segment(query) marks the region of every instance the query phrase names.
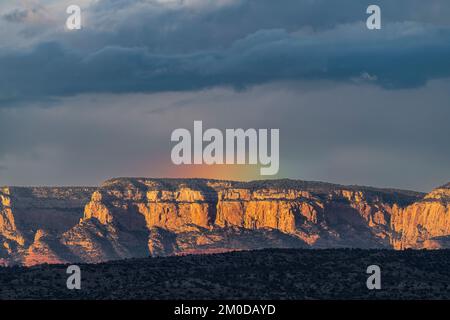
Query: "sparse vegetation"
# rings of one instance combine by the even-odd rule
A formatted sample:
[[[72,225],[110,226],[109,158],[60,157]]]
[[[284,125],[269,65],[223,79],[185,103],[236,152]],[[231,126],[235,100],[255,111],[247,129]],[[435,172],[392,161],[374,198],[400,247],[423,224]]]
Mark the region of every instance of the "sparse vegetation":
[[[132,259],[105,263],[80,265],[82,272],[82,289],[73,291],[66,289],[66,265],[43,265],[30,268],[20,267],[0,268],[0,299],[7,299],[450,299],[450,250],[428,251],[412,251],[341,249],[313,250],[291,249],[279,249],[208,255],[196,255],[177,257]],[[382,272],[382,291],[369,291],[366,286],[366,267],[372,264],[380,265]]]

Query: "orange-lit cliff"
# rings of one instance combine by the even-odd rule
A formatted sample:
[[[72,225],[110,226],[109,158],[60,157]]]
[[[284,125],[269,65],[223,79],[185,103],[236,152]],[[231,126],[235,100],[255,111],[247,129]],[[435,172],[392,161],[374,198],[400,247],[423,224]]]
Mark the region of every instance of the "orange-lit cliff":
[[[169,255],[218,252],[276,247],[309,248],[332,248],[347,247],[370,248],[443,248],[448,246],[447,238],[450,234],[449,204],[450,192],[448,184],[426,195],[409,191],[337,185],[327,183],[284,180],[245,182],[193,179],[166,179],[120,178],[107,181],[100,188],[2,188],[0,195],[0,261],[4,264],[19,264],[30,265],[42,263],[75,262],[92,262],[153,255]]]

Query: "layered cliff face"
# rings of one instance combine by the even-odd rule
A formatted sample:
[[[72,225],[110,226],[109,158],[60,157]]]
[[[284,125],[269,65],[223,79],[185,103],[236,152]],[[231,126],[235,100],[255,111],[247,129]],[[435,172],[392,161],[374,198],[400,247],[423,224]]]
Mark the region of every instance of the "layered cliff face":
[[[393,235],[392,238],[392,244],[395,249],[400,249],[413,248],[418,249],[425,248],[429,249],[450,248],[450,183],[434,190],[428,194],[420,201],[416,202],[405,208],[396,208],[393,215],[392,224]]]
[[[271,247],[323,248],[334,247],[390,248],[390,222],[393,209],[412,203],[423,196],[418,193],[368,188],[347,187],[321,183],[310,183],[289,180],[281,181],[246,183],[194,179],[190,180],[150,179],[114,179],[107,182],[93,193],[91,200],[85,207],[84,215],[79,224],[61,236],[61,240],[79,260],[91,262],[140,256],[219,252],[231,250],[257,249]]]
[[[18,248],[24,245],[25,239],[17,228],[12,210],[11,198],[10,193],[10,189],[5,187],[0,189],[0,259],[0,265],[6,264],[9,259],[14,259]]]
[[[2,187],[0,191],[0,264],[30,264],[64,262],[64,258],[59,258],[58,254],[61,250],[59,241],[57,234],[76,225],[83,216],[83,208],[89,200],[94,188],[76,187],[61,188],[39,187]]]
[[[449,186],[444,186],[427,195],[415,192],[289,180],[258,181],[246,183],[240,182],[194,179],[167,179],[121,178],[108,181],[98,188],[3,188],[0,194],[0,260],[4,264],[17,264],[32,265],[42,263],[87,262],[91,263],[124,258],[223,252],[233,250],[247,250],[267,248],[330,248],[347,247],[370,248],[447,248],[450,241],[450,225],[448,216]]]

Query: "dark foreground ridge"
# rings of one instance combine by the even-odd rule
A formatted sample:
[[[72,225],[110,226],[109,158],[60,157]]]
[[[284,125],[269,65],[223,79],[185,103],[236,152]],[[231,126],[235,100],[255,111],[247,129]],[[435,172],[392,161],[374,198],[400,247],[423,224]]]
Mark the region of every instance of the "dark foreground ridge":
[[[0,268],[0,299],[181,299],[366,299],[450,299],[450,250],[422,251],[410,250],[402,251],[380,250],[342,249],[310,250],[306,249],[271,249],[269,250],[233,252],[222,254],[132,259],[96,264],[80,264],[82,281],[81,290],[68,290],[66,286],[67,274],[65,265],[43,265],[32,267],[18,267]],[[381,267],[382,290],[368,290],[366,286],[367,275],[366,270],[368,266],[374,264]]]

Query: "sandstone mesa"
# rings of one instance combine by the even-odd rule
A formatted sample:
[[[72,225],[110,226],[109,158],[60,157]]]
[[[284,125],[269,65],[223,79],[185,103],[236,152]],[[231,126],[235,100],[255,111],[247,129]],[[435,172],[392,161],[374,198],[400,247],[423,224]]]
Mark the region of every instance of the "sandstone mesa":
[[[417,192],[291,180],[275,180],[244,182],[198,179],[173,179],[117,178],[105,182],[99,188],[77,187],[4,187],[0,189],[0,264],[5,265],[32,265],[46,263],[84,262],[91,263],[125,258],[225,252],[235,250],[247,250],[267,248],[352,248],[433,249],[450,248],[450,184],[440,187],[425,195]]]

